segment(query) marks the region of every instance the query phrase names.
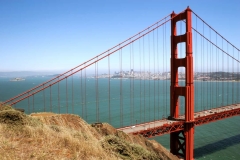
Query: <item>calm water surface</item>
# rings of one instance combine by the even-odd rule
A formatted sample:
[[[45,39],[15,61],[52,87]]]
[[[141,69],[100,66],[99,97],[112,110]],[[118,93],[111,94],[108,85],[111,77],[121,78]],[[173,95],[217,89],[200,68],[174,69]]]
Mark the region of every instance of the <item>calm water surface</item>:
[[[122,125],[132,125],[135,123],[166,117],[169,113],[169,81],[156,82],[152,81],[147,81],[145,82],[137,80],[132,81],[126,80],[121,80],[123,91],[119,90],[120,80],[111,80],[111,102],[107,101],[108,93],[108,84],[106,79],[98,79],[99,94],[98,97],[102,101],[96,104],[96,81],[93,79],[87,79],[86,91],[87,97],[80,97],[76,98],[76,96],[81,95],[81,88],[84,89],[79,80],[79,78],[73,78],[74,85],[73,90],[76,95],[72,96],[72,90],[69,86],[68,99],[75,98],[74,102],[58,102],[53,97],[52,108],[52,112],[59,111],[62,113],[66,112],[65,107],[61,108],[53,107],[58,105],[58,103],[62,106],[68,105],[69,109],[68,112],[73,112],[71,105],[74,107],[74,113],[78,114],[86,120],[87,122],[92,123],[99,119],[102,121],[109,120],[107,108],[101,112],[101,106],[115,106],[119,105],[119,92],[124,92],[123,100],[124,99],[123,107],[116,107],[118,109],[110,109],[111,115],[111,124],[116,127],[120,127]],[[240,116],[235,117],[201,126],[195,128],[195,159],[230,160],[240,160]],[[219,106],[233,103],[240,102],[240,82],[199,82],[195,81],[195,111],[206,109],[211,109],[211,106]],[[10,82],[8,78],[0,78],[0,101],[4,101],[49,79],[49,77],[27,77],[25,81],[15,82]],[[20,107],[33,112],[44,111],[43,106],[43,98],[46,102],[45,107],[46,105],[45,111],[49,111],[48,97],[49,91],[45,91],[46,99],[42,94],[38,96],[36,94],[34,101],[35,101],[34,110],[32,104],[28,102],[23,103]],[[168,149],[169,149],[169,135],[166,135],[154,138],[156,140]],[[118,122],[122,120],[115,118],[119,115],[119,111],[125,113],[121,123]],[[103,116],[97,117],[95,116],[97,107],[100,107],[99,113]],[[160,110],[154,107],[157,105],[162,105],[164,109]],[[126,92],[130,86],[135,90],[124,93],[126,87]],[[61,91],[65,91],[64,83],[62,83],[60,87]],[[135,106],[130,108],[132,110],[129,114],[129,108],[125,108],[126,105]],[[141,113],[145,108],[146,116]],[[63,100],[66,95],[59,95]],[[158,92],[162,94],[158,96],[154,96]],[[183,113],[185,109],[181,108],[180,112]],[[184,99],[181,99],[180,103],[184,103]],[[84,100],[89,102],[83,105]],[[82,107],[79,108],[75,106],[85,106],[86,108]],[[129,97],[134,97],[133,102]],[[164,91],[160,91],[156,88],[159,88]],[[57,95],[54,91],[51,93]],[[224,89],[228,87],[229,89]]]

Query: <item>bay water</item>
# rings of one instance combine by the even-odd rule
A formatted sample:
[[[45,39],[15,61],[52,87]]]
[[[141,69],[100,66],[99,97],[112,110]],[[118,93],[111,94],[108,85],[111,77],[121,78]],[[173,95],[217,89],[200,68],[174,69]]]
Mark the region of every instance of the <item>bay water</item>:
[[[74,77],[66,82],[60,83],[60,86],[44,92],[40,93],[32,98],[27,99],[26,101],[16,105],[15,107],[25,109],[27,113],[47,111],[65,113],[72,113],[77,114],[89,123],[93,123],[97,121],[108,122],[116,128],[123,126],[132,125],[139,123],[165,118],[169,115],[169,100],[170,80],[157,80],[159,81],[148,80],[111,79],[109,84],[109,79],[100,79],[88,78],[82,79],[78,77]],[[195,159],[230,160],[235,160],[240,159],[240,116],[230,118],[226,119],[201,126],[195,127],[194,149],[195,147],[194,155]],[[194,81],[195,93],[195,111],[208,110],[212,108],[236,103],[240,103],[240,82],[212,82]],[[0,101],[5,101],[35,86],[44,82],[50,78],[41,76],[33,77],[26,77],[26,81],[19,81],[15,82],[11,81],[9,77],[0,77]],[[169,135],[165,135],[153,138],[169,150]],[[180,103],[181,107],[184,103],[184,98],[180,97]],[[182,106],[179,113],[184,114],[184,109]],[[50,102],[49,95],[53,96]],[[179,83],[183,85],[184,81]]]

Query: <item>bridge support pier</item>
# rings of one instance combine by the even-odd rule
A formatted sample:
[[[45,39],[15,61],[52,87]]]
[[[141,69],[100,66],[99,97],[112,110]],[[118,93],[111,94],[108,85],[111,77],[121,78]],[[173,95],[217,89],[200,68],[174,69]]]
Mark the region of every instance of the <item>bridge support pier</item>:
[[[184,131],[178,131],[170,134],[170,151],[174,154],[187,160],[193,160],[194,154],[194,123],[193,125],[194,119],[194,96],[193,73],[193,68],[192,45],[192,38],[191,11],[189,6],[185,11],[179,14],[172,13],[171,16],[171,72],[170,105],[170,116],[175,119],[179,118],[179,104],[178,100],[179,96],[185,96],[185,116]],[[185,86],[178,86],[178,67],[185,67]],[[186,49],[186,58],[178,58],[177,44],[185,41]],[[185,19],[186,25],[186,33],[182,35],[177,35],[177,22]]]

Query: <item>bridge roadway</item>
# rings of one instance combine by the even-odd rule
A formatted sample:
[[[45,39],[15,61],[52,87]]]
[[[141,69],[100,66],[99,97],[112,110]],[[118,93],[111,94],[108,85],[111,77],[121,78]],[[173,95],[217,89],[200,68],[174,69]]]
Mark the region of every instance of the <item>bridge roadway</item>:
[[[148,138],[161,135],[166,134],[177,131],[184,130],[185,116],[179,116],[179,118],[177,119],[165,119],[134,125],[121,128],[117,129],[126,133],[134,134],[135,135],[140,134]],[[194,113],[194,120],[192,123],[196,126],[197,126],[220,120],[234,116],[240,115],[240,104],[232,104],[234,105],[225,106],[209,110],[206,110]]]

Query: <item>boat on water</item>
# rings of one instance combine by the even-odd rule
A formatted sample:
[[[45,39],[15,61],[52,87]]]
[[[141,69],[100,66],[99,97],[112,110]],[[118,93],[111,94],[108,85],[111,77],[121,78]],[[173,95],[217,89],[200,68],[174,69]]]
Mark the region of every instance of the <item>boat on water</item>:
[[[13,78],[15,79],[10,79],[10,81],[24,81],[26,79],[20,78]]]

